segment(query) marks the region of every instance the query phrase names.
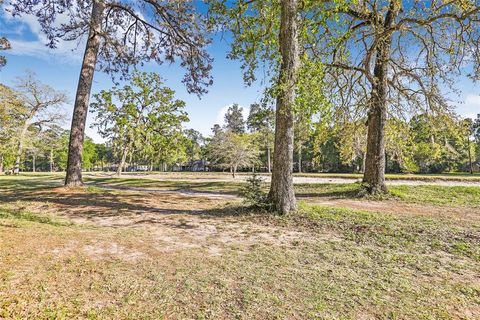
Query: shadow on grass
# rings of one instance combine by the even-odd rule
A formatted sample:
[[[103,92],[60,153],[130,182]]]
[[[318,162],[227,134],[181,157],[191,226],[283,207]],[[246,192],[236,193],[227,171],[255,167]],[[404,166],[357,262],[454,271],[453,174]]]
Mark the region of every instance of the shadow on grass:
[[[56,176],[23,176],[2,176],[0,180],[0,192],[16,192],[20,193],[25,192],[29,192],[62,186],[63,182],[63,178]]]
[[[97,187],[124,190],[151,192],[164,192],[168,191],[189,192],[194,192],[210,194],[238,195],[238,191],[242,184],[228,182],[214,181],[208,182],[176,181],[167,181],[143,179],[134,179],[130,178],[126,179],[122,178],[91,178],[86,180],[90,183],[89,184]]]
[[[342,191],[318,192],[297,192],[296,195],[299,198],[318,198],[339,199],[344,199],[361,198],[359,194],[360,189],[356,190],[346,191]]]
[[[345,184],[303,184],[295,185],[295,193],[298,198],[317,198],[340,199],[346,199],[359,198],[360,196],[361,184],[357,183],[349,183]]]
[[[193,216],[206,219],[232,217],[265,216],[269,213],[249,209],[244,206],[235,198],[220,198],[221,202],[208,196],[203,197],[198,194],[238,195],[238,189],[227,183],[217,182],[162,181],[139,179],[121,179],[101,178],[89,179],[87,188],[69,189],[58,188],[62,186],[62,179],[57,176],[47,177],[23,177],[16,179],[0,179],[0,205],[6,205],[16,202],[14,207],[27,212],[31,203],[40,204],[40,210],[48,211],[53,209],[57,213],[68,218],[81,219],[94,222],[104,219],[111,226],[121,226],[154,223],[167,223],[161,217],[176,215]],[[295,186],[298,199],[325,198],[333,199],[354,198],[358,197],[359,184],[304,184]],[[188,224],[183,225],[179,224],[178,228],[189,228]]]
[[[215,218],[250,216],[256,213],[248,209],[237,202],[224,202],[221,207],[214,200],[193,196],[173,194],[162,194],[134,192],[119,192],[91,187],[75,189],[69,189],[57,188],[62,185],[60,180],[52,178],[47,180],[27,179],[15,180],[10,183],[6,181],[0,181],[0,206],[7,207],[15,203],[15,212],[29,212],[32,203],[41,205],[38,209],[48,212],[53,206],[54,211],[64,217],[82,219],[93,222],[104,219],[110,221],[109,225],[113,227],[122,227],[144,223],[166,223],[160,217],[175,215],[195,216],[208,219]],[[200,209],[194,204],[212,201],[212,207],[207,202],[207,208]],[[179,223],[176,227],[184,229],[191,228],[188,224]],[[118,224],[114,221],[118,217]]]

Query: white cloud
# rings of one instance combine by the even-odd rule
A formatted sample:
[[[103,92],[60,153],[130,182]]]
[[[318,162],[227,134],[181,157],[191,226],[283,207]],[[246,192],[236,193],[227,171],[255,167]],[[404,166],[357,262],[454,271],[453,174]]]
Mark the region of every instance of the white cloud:
[[[216,122],[214,123],[221,125],[221,126],[225,125],[225,115],[227,112],[229,107],[230,107],[234,104],[230,104],[221,108],[218,112],[216,118]],[[239,105],[240,108],[242,108],[242,114],[245,121],[247,120],[249,114],[250,108]]]
[[[12,55],[23,56],[28,56],[46,59],[59,61],[61,59],[62,63],[68,62],[75,63],[81,62],[82,60],[81,48],[75,44],[71,43],[71,45],[59,45],[56,49],[52,49],[48,48],[45,44],[40,41],[30,41],[14,40],[10,40],[11,46],[11,50],[8,51],[8,54]]]
[[[480,107],[480,95],[468,95],[465,100],[465,104],[468,106],[469,105],[474,105],[478,107]]]
[[[48,40],[44,33],[41,31],[41,27],[37,19],[34,15],[23,15],[20,17],[13,17],[10,13],[11,7],[7,6],[2,16],[9,25],[18,24],[11,28],[11,33],[20,37],[16,39],[13,37],[9,39],[12,47],[7,53],[11,55],[38,57],[44,59],[50,59],[57,60],[62,59],[61,62],[67,62],[76,63],[81,62],[83,55],[83,49],[85,45],[85,40],[75,41],[66,41],[60,40],[57,44],[57,48],[51,49],[46,46]],[[22,37],[28,30],[37,38],[31,41],[23,40]],[[64,14],[58,16],[55,23],[60,24],[68,21],[68,17]]]
[[[464,102],[458,105],[457,104],[457,109],[460,114],[465,117],[473,118],[477,118],[477,114],[480,114],[480,95],[473,95],[471,94],[466,96]]]

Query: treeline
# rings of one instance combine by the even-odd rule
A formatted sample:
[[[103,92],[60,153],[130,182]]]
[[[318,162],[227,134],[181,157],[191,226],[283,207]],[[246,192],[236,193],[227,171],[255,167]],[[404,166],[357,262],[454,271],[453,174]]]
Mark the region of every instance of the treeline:
[[[454,113],[432,116],[425,114],[419,114],[407,120],[391,117],[386,121],[385,143],[386,173],[437,173],[457,171],[467,172],[477,168],[480,157],[480,117],[475,120],[462,118]],[[311,171],[336,172],[364,172],[365,166],[367,143],[367,117],[351,122],[334,121],[325,125],[316,123],[308,128],[305,142],[299,140],[296,144],[296,149],[305,149],[304,164],[305,169]],[[302,160],[301,153],[297,153],[297,162]]]
[[[88,135],[84,139],[82,153],[82,170],[117,170],[118,174],[128,164],[149,164],[149,170],[162,168],[163,170],[175,163],[186,161],[186,153],[189,147],[189,131],[184,131],[181,125],[189,119],[183,109],[185,105],[183,101],[173,99],[174,91],[163,86],[158,74],[136,73],[130,84],[123,87],[100,92],[94,98],[92,109],[96,114],[94,126],[103,137],[107,139],[107,143],[95,143]],[[14,89],[0,84],[0,172],[17,174],[21,171],[65,171],[68,164],[68,150],[71,132],[60,127],[66,121],[61,108],[67,101],[66,95],[38,81],[33,74],[29,73],[18,80]]]
[[[267,103],[255,103],[250,106],[247,120],[243,116],[243,109],[237,104],[233,104],[226,112],[224,125],[215,124],[210,138],[193,129],[183,129],[189,118],[184,110],[185,103],[174,98],[174,91],[164,85],[157,74],[136,72],[129,84],[102,91],[95,95],[91,104],[91,110],[97,114],[93,125],[105,139],[106,143],[96,143],[89,137],[85,138],[82,154],[83,170],[115,170],[118,174],[132,167],[148,170],[230,170],[233,175],[240,170],[271,172],[274,143],[275,112]],[[65,171],[67,166],[70,131],[61,128],[64,118],[59,109],[59,105],[66,102],[65,95],[37,81],[32,73],[20,79],[16,90],[1,85],[0,124],[1,137],[0,156],[0,171]],[[419,114],[407,120],[391,117],[386,122],[386,172],[397,173],[420,173],[471,172],[480,168],[480,115],[475,119],[464,119],[452,112],[437,115]],[[367,138],[366,115],[351,120],[351,115],[339,112],[328,117],[296,115],[294,150],[294,172],[364,172]]]
[[[0,172],[15,173],[22,171],[65,171],[67,164],[70,132],[62,128],[66,118],[62,111],[61,107],[67,100],[65,93],[57,91],[50,87],[38,81],[33,73],[27,73],[24,77],[19,78],[14,89],[0,84]],[[83,152],[83,168],[88,170],[113,160],[110,149],[103,144],[97,144],[90,138],[86,136]]]
[[[480,162],[480,113],[476,119],[463,119],[457,114],[452,112],[438,115],[419,114],[407,120],[392,117],[387,120],[386,129],[386,173],[430,173],[479,171]],[[366,116],[355,120],[344,121],[345,114],[337,114],[326,121],[305,117],[298,117],[294,142],[294,171],[301,172],[364,172],[367,138]],[[274,110],[258,104],[251,104],[249,117],[244,120],[241,109],[237,104],[230,107],[225,117],[225,126],[215,125],[213,129],[213,139],[207,140],[207,150],[212,150],[210,158],[216,163],[222,163],[234,169],[236,165],[244,169],[249,169],[256,166],[257,170],[270,171],[271,165],[270,155],[274,147]],[[243,152],[235,152],[234,147],[222,148],[235,139],[244,145]],[[209,149],[208,143],[213,144]]]
[[[19,171],[38,172],[52,172],[65,171],[67,166],[68,152],[68,145],[70,132],[57,126],[53,126],[41,131],[31,130],[25,141],[25,145],[20,154],[18,165]],[[110,166],[117,162],[110,147],[103,144],[95,143],[90,137],[86,137],[82,155],[84,170],[88,171],[95,170],[106,170]],[[15,146],[16,144],[15,139],[12,139],[11,148],[2,148],[2,153],[0,156],[0,172],[15,173],[17,155],[18,151]]]

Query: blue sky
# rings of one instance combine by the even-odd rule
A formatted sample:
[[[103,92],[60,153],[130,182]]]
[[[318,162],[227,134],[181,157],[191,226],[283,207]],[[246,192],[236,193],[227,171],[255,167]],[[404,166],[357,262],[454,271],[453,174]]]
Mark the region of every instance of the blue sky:
[[[12,45],[12,49],[1,53],[8,58],[8,63],[0,72],[0,82],[10,86],[14,86],[16,77],[23,75],[27,69],[36,73],[38,79],[58,90],[66,91],[71,100],[64,106],[66,114],[71,115],[84,47],[83,44],[61,42],[56,50],[49,49],[45,45],[45,37],[41,34],[38,24],[33,17],[23,17],[19,19],[12,19],[3,15],[0,19],[0,35],[7,36]],[[244,113],[248,112],[248,106],[252,103],[259,100],[263,89],[259,82],[249,87],[244,85],[239,62],[226,59],[226,54],[230,45],[225,41],[218,38],[208,49],[214,59],[213,68],[214,85],[209,88],[209,92],[200,98],[193,94],[188,94],[181,81],[185,71],[176,65],[165,64],[161,66],[151,63],[146,65],[142,70],[158,72],[164,80],[166,85],[174,89],[178,98],[186,101],[186,109],[191,121],[184,126],[187,128],[193,128],[207,135],[211,134],[211,128],[216,123],[223,121],[223,115],[230,104],[237,103],[244,107]],[[113,84],[111,77],[100,72],[96,72],[91,93],[110,88]],[[94,118],[94,114],[88,114],[86,134],[96,141],[102,141],[101,137],[90,126]],[[68,120],[63,126],[67,129],[70,124]]]
[[[5,52],[9,63],[0,72],[0,82],[13,87],[15,78],[24,74],[27,69],[35,72],[39,80],[57,89],[66,91],[71,101],[64,106],[66,114],[71,115],[76,87],[84,48],[83,43],[61,42],[56,50],[48,49],[45,45],[45,37],[41,34],[39,26],[34,17],[25,17],[14,19],[0,14],[0,35],[9,37],[13,49]],[[174,89],[178,98],[186,102],[186,109],[190,118],[190,122],[186,124],[186,128],[193,128],[207,135],[211,134],[210,128],[216,123],[222,122],[224,111],[234,102],[246,107],[260,99],[263,87],[259,82],[250,87],[244,85],[239,62],[229,60],[225,58],[230,45],[225,41],[217,37],[209,49],[214,59],[213,68],[214,85],[209,88],[209,92],[200,99],[195,95],[188,94],[181,82],[184,71],[175,65],[159,65],[149,64],[142,70],[157,72],[164,78],[166,85]],[[461,97],[452,97],[460,102],[456,110],[463,116],[474,117],[480,112],[480,86],[464,78],[458,80],[458,88],[462,90]],[[110,76],[97,72],[95,76],[92,93],[112,87],[112,82]],[[98,142],[102,141],[95,129],[89,128],[94,116],[90,113],[87,122],[87,135],[93,138]],[[69,121],[64,124],[65,129],[70,125]]]

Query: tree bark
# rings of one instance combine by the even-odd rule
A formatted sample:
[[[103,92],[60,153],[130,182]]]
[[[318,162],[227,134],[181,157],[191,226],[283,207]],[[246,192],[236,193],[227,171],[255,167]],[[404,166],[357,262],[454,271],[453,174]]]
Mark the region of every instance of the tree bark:
[[[17,151],[17,152],[14,168],[13,173],[14,175],[18,175],[19,174],[20,166],[21,157],[21,153]]]
[[[302,171],[302,145],[300,144],[298,148],[298,172],[301,173]]]
[[[470,137],[467,137],[468,156],[469,158],[469,168],[470,174],[473,174],[474,172],[473,168],[473,164],[471,150]]]
[[[365,151],[362,155],[362,162],[361,169],[361,173],[364,173],[365,172],[366,162],[366,154]]]
[[[4,169],[4,158],[3,154],[1,155],[0,156],[0,173],[3,173]]]
[[[88,105],[100,43],[100,34],[102,27],[102,17],[105,6],[102,1],[94,0],[91,17],[91,25],[85,51],[78,84],[73,114],[70,134],[68,158],[65,185],[69,187],[79,186],[83,185],[82,178],[82,155],[86,120],[88,111]]]
[[[267,146],[267,157],[268,169],[268,173],[271,173],[271,153],[270,146]]]
[[[27,132],[29,126],[29,122],[25,122],[20,133],[18,140],[17,150],[15,164],[13,172],[13,174],[17,175],[19,174],[21,157],[23,151],[23,147],[25,136]]]
[[[386,107],[383,103],[383,98],[378,96],[376,92],[372,94],[371,108],[368,117],[368,129],[367,150],[365,164],[365,169],[363,181],[366,185],[367,191],[372,194],[377,193],[383,193],[388,191],[385,182],[385,169],[386,165],[385,152],[385,137],[386,113]]]
[[[366,187],[367,192],[371,194],[388,192],[385,182],[385,170],[386,166],[385,149],[385,129],[387,117],[387,84],[388,62],[390,57],[392,36],[387,36],[379,42],[376,53],[376,58],[374,70],[374,83],[372,83],[372,90],[370,100],[370,109],[368,115],[368,123],[367,148],[365,164],[365,169],[363,181]],[[395,1],[391,1],[389,10],[386,15],[384,25],[385,29],[390,28],[393,24],[397,10]]]
[[[50,152],[49,158],[50,172],[53,172],[54,163],[53,160],[53,149],[51,149]]]
[[[120,176],[122,172],[124,165],[125,167],[126,158],[128,154],[128,147],[125,147],[123,151],[122,152],[121,160],[117,169],[116,174],[118,176]]]
[[[279,36],[280,51],[282,59],[279,78],[280,90],[276,100],[275,146],[273,160],[273,170],[269,198],[272,204],[274,210],[281,214],[285,214],[296,209],[296,202],[293,187],[293,179],[292,175],[293,167],[294,126],[293,111],[295,92],[296,75],[299,62],[298,33],[297,20],[297,0],[282,0],[281,5],[281,20]]]
[[[34,155],[36,154],[32,155],[32,172],[34,172],[35,174],[36,170],[36,155]]]

